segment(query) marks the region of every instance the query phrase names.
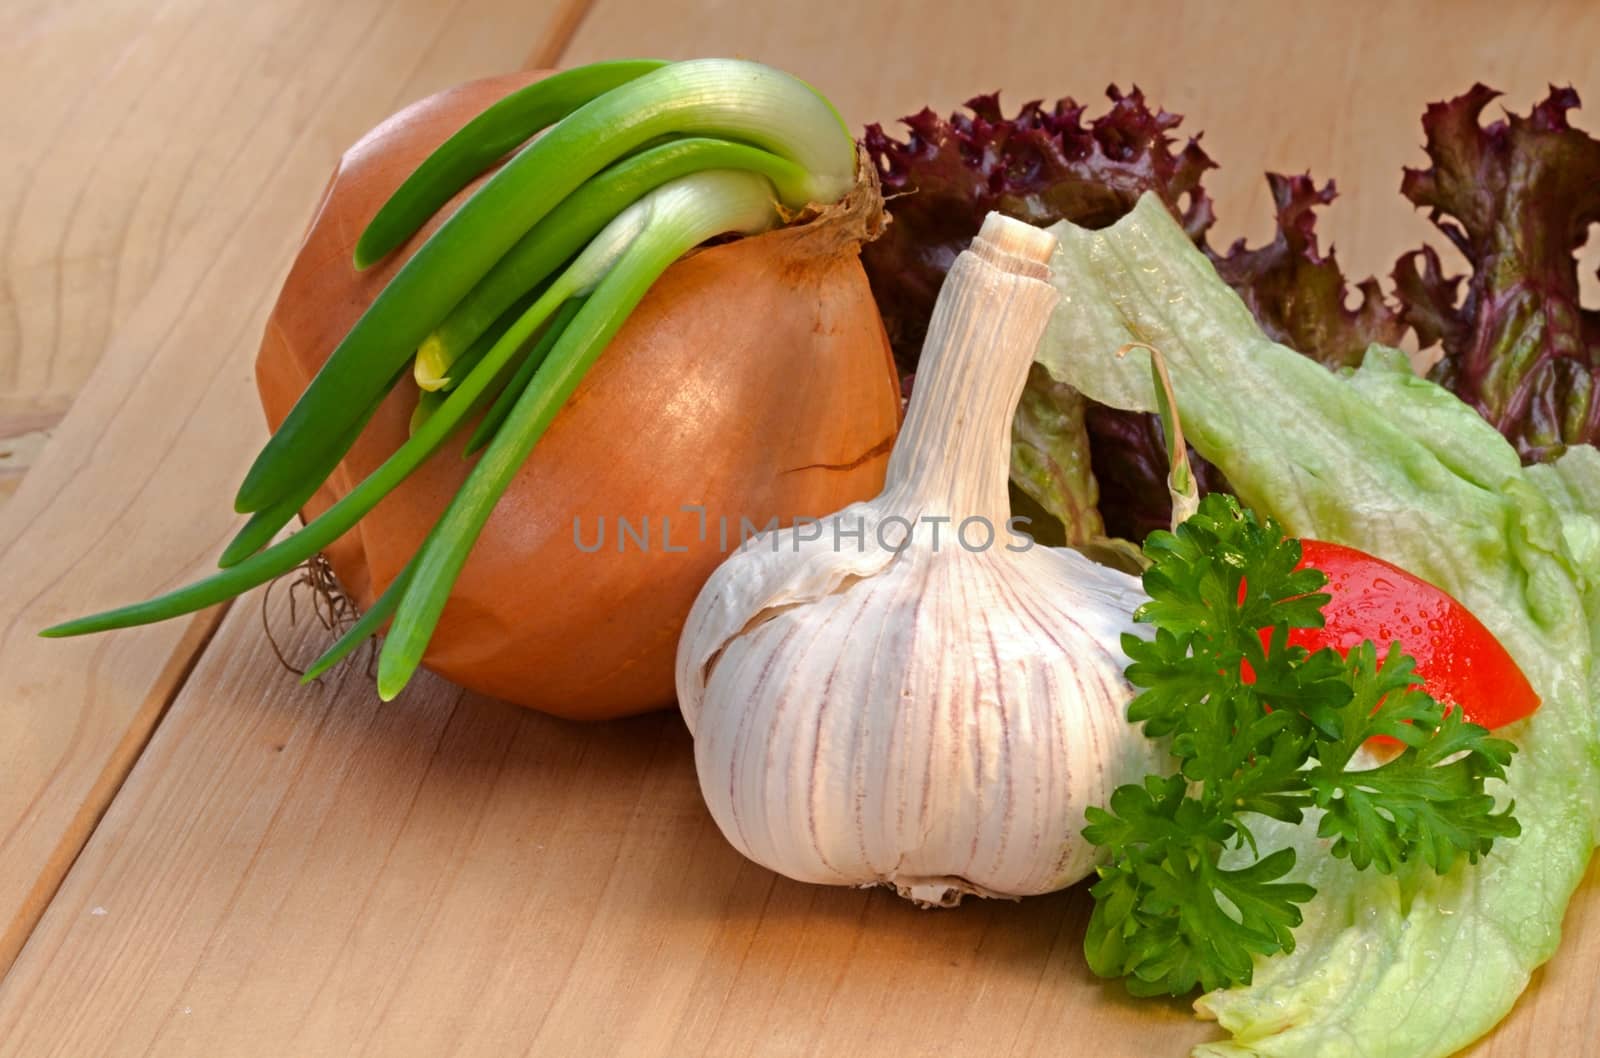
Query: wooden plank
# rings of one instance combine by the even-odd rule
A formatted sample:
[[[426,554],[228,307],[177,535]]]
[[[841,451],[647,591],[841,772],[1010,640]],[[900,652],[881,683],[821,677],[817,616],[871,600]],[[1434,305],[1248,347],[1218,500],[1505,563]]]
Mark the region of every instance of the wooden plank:
[[[952,913],[922,913],[884,895],[792,885],[742,861],[720,838],[698,799],[687,736],[673,715],[599,727],[563,725],[424,680],[395,703],[379,707],[357,671],[310,690],[295,688],[260,640],[256,598],[247,598],[226,619],[0,990],[0,1054],[323,1055],[559,1054],[880,1055],[1174,1054],[1209,1032],[1177,1004],[1137,1002],[1086,976],[1078,950],[1084,914],[1081,891],[1015,904],[974,902]],[[1498,8],[1436,5],[1342,16],[1257,2],[1189,9],[1182,20],[1154,24],[1122,4],[1011,4],[993,28],[966,25],[954,4],[808,5],[796,15],[735,5],[653,7],[636,0],[601,0],[574,39],[570,60],[633,53],[733,53],[765,58],[806,74],[840,101],[855,124],[1005,83],[1012,96],[1092,92],[1110,78],[1139,79],[1155,97],[1212,125],[1208,145],[1229,167],[1212,182],[1227,230],[1260,221],[1259,168],[1309,166],[1345,177],[1352,198],[1327,223],[1361,268],[1376,269],[1420,232],[1394,190],[1399,165],[1414,160],[1421,104],[1480,77],[1513,89],[1523,107],[1547,76],[1594,84],[1593,12],[1572,3],[1518,13],[1514,28],[1493,21]],[[1478,1056],[1593,1053],[1600,1015],[1589,968],[1600,953],[1600,871],[1571,911],[1567,947]],[[223,489],[194,493],[185,514],[212,510]],[[303,631],[289,649],[307,659],[321,636]],[[281,596],[268,618],[284,626]]]
[[[53,412],[17,413],[0,419],[0,503],[14,493],[26,471],[39,457],[59,417]]]
[[[348,76],[334,65],[343,49],[356,49],[367,26],[376,27],[376,9],[295,0],[273,4],[195,0],[70,0],[66,3],[16,3],[0,14],[0,100],[0,142],[8,146],[8,164],[0,168],[0,441],[0,494],[7,495],[39,451],[38,436],[65,413],[109,343],[120,335],[184,239],[207,217],[239,214],[265,174],[238,179],[245,158],[262,159],[256,128],[273,107],[307,110],[323,101],[304,93]],[[500,8],[480,21],[451,19],[449,6],[434,0],[407,0],[385,16],[393,45],[379,93],[385,103],[352,113],[367,123],[406,86],[439,86],[495,65],[516,66],[535,42],[546,57],[569,37],[585,5],[569,0],[547,0],[506,23]],[[336,148],[342,131],[328,125],[311,131],[324,155]]]
[[[972,901],[952,912],[923,912],[889,894],[794,884],[743,860],[721,837],[700,801],[688,733],[671,714],[593,727],[564,723],[468,694],[427,676],[394,703],[380,705],[360,664],[306,689],[284,672],[260,633],[260,597],[250,596],[231,612],[0,990],[0,1058],[41,1055],[293,1056],[534,1054],[915,1056],[1080,1053],[1125,1058],[1177,1053],[1214,1033],[1177,1002],[1136,1001],[1088,974],[1080,953],[1088,906],[1082,889],[1017,903]],[[1473,1052],[1479,1058],[1585,1054],[1600,1018],[1590,968],[1600,955],[1600,864],[1569,922],[1574,936],[1501,1030]],[[309,621],[291,631],[281,591],[268,612],[292,659],[304,665],[327,637]]]
[[[431,677],[387,707],[378,704],[359,665],[321,687],[298,688],[262,641],[254,597],[231,613],[0,991],[0,1056],[89,1053],[125,1055],[770,1054],[1034,1054],[1059,1040],[1065,1021],[1093,1012],[1109,1025],[1137,1023],[1174,1046],[1203,1033],[1173,1004],[1138,1009],[1086,975],[1078,954],[1084,905],[1070,894],[1015,904],[977,901],[954,913],[921,912],[890,895],[792,884],[744,861],[723,840],[700,802],[689,737],[673,715],[600,726],[570,725],[459,692]],[[289,649],[302,662],[314,656],[321,631],[303,626]],[[287,600],[278,595],[270,619],[284,628]]]
[[[133,87],[114,80],[67,108],[70,147],[59,146],[58,126],[45,121],[20,142],[63,161],[44,181],[67,180],[65,158],[94,154],[95,135],[125,125],[106,143],[107,165],[139,173],[139,154],[185,158],[183,172],[149,179],[173,183],[170,211],[187,218],[160,253],[164,263],[137,309],[103,330],[109,353],[23,486],[0,512],[0,565],[8,574],[0,598],[0,969],[8,965],[169,701],[194,652],[215,627],[216,613],[111,637],[54,643],[38,640],[33,631],[66,616],[168,588],[208,568],[234,521],[224,502],[264,434],[251,380],[251,365],[264,315],[339,150],[397,106],[477,73],[519,66],[549,24],[570,33],[573,5],[503,0],[462,0],[460,4],[361,2],[209,5],[179,0],[126,26],[111,19],[110,34],[126,33],[124,63],[152,50],[143,78],[182,76],[195,109],[124,110]],[[15,46],[28,69],[75,69],[92,81],[106,57],[75,67],[74,54],[98,40],[98,4],[57,13],[44,5]],[[52,201],[36,207],[61,223],[101,204],[58,210]],[[34,206],[11,212],[12,226],[30,224]],[[29,294],[9,303],[16,310],[42,303]],[[100,194],[97,182],[80,190],[85,204]],[[49,378],[51,368],[27,366],[24,373]]]
[[[1268,170],[1336,178],[1341,197],[1322,221],[1324,249],[1332,238],[1351,272],[1388,275],[1397,253],[1429,240],[1455,261],[1453,250],[1397,192],[1403,166],[1424,164],[1420,117],[1427,102],[1457,95],[1479,80],[1507,92],[1506,104],[1524,112],[1553,84],[1575,84],[1592,106],[1600,102],[1600,5],[1574,0],[1509,5],[1491,0],[1309,5],[1252,0],[1153,8],[1108,0],[1002,0],[979,7],[952,2],[826,0],[786,5],[691,0],[666,7],[629,0],[601,0],[589,13],[565,57],[572,64],[618,55],[649,54],[672,58],[726,54],[772,62],[805,77],[827,93],[854,128],[875,120],[887,126],[929,104],[944,114],[974,95],[1000,89],[1008,112],[1026,100],[1070,96],[1102,113],[1106,85],[1142,88],[1150,100],[1186,118],[1178,134],[1204,131],[1203,146],[1222,167],[1205,178],[1219,217],[1213,238],[1221,246],[1242,235],[1256,242],[1271,233],[1271,203],[1262,174]]]

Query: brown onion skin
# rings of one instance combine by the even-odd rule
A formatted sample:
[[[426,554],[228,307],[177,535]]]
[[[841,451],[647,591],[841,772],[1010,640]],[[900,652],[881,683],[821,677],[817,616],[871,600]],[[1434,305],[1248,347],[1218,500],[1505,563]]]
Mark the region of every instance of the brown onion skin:
[[[669,268],[599,359],[501,499],[456,584],[424,660],[426,667],[466,688],[563,717],[600,721],[672,705],[675,642],[701,585],[722,559],[718,518],[728,517],[729,547],[737,546],[741,515],[762,526],[771,517],[821,516],[878,493],[899,419],[900,401],[887,338],[855,251],[867,228],[880,223],[875,205],[847,219],[830,218],[701,250]],[[422,237],[362,274],[350,264],[354,241],[379,205],[430,150],[483,107],[539,75],[523,73],[474,82],[435,95],[390,118],[346,153],[332,177],[268,324],[255,369],[263,407],[274,430],[335,345]],[[327,552],[342,585],[363,608],[395,577],[469,473],[459,435]],[[347,458],[303,512],[313,518],[379,465],[406,437],[416,389],[408,383],[395,388]],[[617,517],[650,521],[650,546],[618,548]],[[602,515],[607,530],[603,549],[587,554],[575,543],[574,520],[580,518],[584,545],[593,546]],[[704,505],[710,531],[699,540],[699,519],[681,505]],[[660,538],[663,515],[671,518],[671,553]]]

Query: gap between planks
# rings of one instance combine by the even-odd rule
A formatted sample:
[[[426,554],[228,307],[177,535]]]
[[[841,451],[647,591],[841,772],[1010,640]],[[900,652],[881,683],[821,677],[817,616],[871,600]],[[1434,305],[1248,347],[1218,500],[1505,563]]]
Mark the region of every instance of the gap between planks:
[[[186,630],[172,651],[145,702],[129,723],[126,733],[111,754],[99,780],[92,786],[49,860],[50,868],[40,872],[34,889],[25,896],[21,911],[0,935],[0,953],[7,958],[0,976],[9,971],[16,954],[21,950],[154,735],[156,729],[182,691],[232,605],[228,602],[186,618]]]

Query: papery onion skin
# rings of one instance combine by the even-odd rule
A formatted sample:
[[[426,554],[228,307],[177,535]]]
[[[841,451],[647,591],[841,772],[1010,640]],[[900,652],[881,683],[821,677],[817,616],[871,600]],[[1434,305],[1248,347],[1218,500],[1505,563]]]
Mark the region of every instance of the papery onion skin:
[[[901,407],[889,347],[855,250],[881,225],[875,186],[864,186],[814,222],[701,250],[665,272],[583,382],[500,502],[457,582],[423,662],[428,668],[472,690],[565,717],[602,720],[672,705],[674,648],[685,617],[705,579],[723,558],[720,519],[726,517],[728,548],[737,547],[741,517],[761,527],[772,517],[818,516],[878,492]],[[479,110],[539,75],[515,74],[464,85],[426,99],[389,119],[347,152],[334,175],[266,328],[256,376],[267,418],[275,428],[334,346],[433,224],[393,257],[360,274],[350,264],[351,250],[367,219],[424,156]],[[467,476],[463,435],[454,439],[327,552],[342,586],[366,607],[401,569]],[[304,512],[314,517],[371,471],[404,440],[417,391],[403,383],[385,401],[364,434]],[[638,531],[649,518],[648,548],[629,537],[619,552],[618,517]],[[682,506],[704,506],[707,536],[700,540],[701,517]],[[594,546],[603,517],[605,544],[592,554],[579,548]]]

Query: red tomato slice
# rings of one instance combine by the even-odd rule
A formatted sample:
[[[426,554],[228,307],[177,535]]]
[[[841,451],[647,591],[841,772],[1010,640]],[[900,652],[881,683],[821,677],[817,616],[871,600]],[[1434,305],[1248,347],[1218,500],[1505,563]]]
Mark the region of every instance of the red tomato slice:
[[[1483,624],[1452,596],[1392,564],[1355,549],[1336,544],[1303,539],[1301,567],[1313,567],[1326,573],[1331,600],[1324,608],[1325,628],[1290,630],[1289,641],[1313,651],[1329,645],[1344,654],[1368,638],[1378,647],[1380,660],[1396,639],[1416,661],[1416,671],[1428,693],[1445,705],[1461,708],[1466,719],[1491,729],[1516,721],[1532,713],[1541,701],[1513,658]]]

